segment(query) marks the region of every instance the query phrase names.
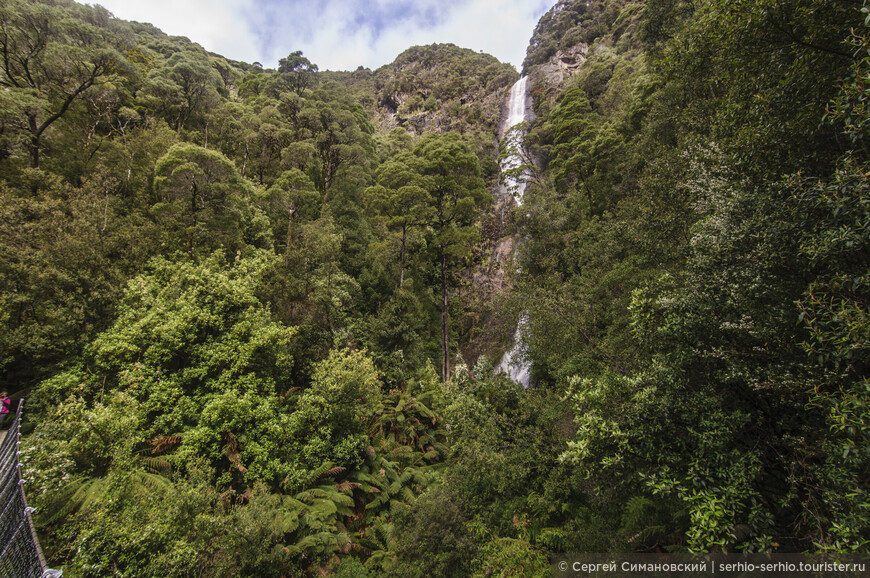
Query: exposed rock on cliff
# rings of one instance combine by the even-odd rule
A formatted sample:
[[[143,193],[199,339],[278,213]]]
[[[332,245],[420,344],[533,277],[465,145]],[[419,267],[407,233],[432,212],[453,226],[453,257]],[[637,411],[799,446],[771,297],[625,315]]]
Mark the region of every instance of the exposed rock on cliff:
[[[413,47],[400,54],[394,62],[375,71],[374,76],[379,122],[382,129],[388,130],[400,125],[415,134],[453,130],[462,133],[474,132],[494,134],[500,118],[500,109],[505,92],[516,80],[518,75],[511,65],[500,62],[493,56],[457,47],[451,43]]]
[[[538,73],[544,77],[548,82],[557,86],[563,85],[566,80],[575,74],[586,60],[589,48],[586,43],[581,43],[577,45],[569,47],[563,50],[559,50],[544,63],[537,67]]]
[[[635,32],[643,4],[633,0],[603,0],[599,2],[588,2],[584,0],[560,0],[550,11],[541,18],[533,33],[524,63],[524,71],[531,78],[533,96],[539,99],[545,94],[552,98],[565,88],[569,80],[579,73],[588,59],[607,50],[623,53],[639,48]]]

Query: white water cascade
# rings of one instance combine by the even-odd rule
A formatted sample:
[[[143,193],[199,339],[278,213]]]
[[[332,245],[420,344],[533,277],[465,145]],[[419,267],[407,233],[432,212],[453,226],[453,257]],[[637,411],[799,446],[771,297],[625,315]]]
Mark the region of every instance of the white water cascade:
[[[511,349],[506,352],[496,367],[496,371],[506,374],[511,380],[528,388],[530,383],[530,375],[531,365],[527,358],[527,349],[524,339],[528,329],[528,314],[524,312],[520,317],[515,332]],[[510,131],[513,127],[525,121],[527,108],[527,77],[522,77],[512,86],[508,106],[508,113],[501,126],[502,138],[509,139],[507,144],[510,149],[519,150],[523,134],[519,131]],[[521,174],[519,178],[506,177],[501,191],[505,198],[512,196],[517,205],[522,205],[525,188],[525,178]],[[501,161],[501,171],[519,168],[524,160],[517,154],[511,154]],[[518,244],[514,244],[515,252]]]
[[[523,135],[519,130],[511,131],[512,128],[526,120],[527,100],[527,77],[522,77],[512,86],[509,98],[507,115],[503,121],[501,127],[502,139],[508,139],[506,143],[508,150],[519,151]],[[522,205],[525,188],[525,175],[521,175],[519,179],[509,175],[505,178],[502,187],[502,194],[506,197],[510,194],[518,205]],[[512,154],[501,160],[500,169],[504,172],[519,168],[524,160],[517,154]]]
[[[506,352],[499,363],[496,367],[496,371],[506,374],[511,380],[524,386],[524,388],[528,388],[530,383],[531,363],[527,360],[526,351],[526,346],[523,340],[528,327],[528,315],[524,312],[520,317],[514,335],[512,348]]]

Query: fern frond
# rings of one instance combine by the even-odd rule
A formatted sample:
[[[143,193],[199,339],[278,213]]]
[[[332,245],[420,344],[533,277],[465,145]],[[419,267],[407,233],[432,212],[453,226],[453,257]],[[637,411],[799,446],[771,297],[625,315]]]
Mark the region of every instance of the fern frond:
[[[368,556],[372,554],[372,550],[368,548],[357,542],[351,542],[349,545],[350,549],[351,549],[364,555],[364,556]]]
[[[55,493],[45,505],[38,519],[40,524],[47,525],[53,524],[75,513],[89,510],[98,507],[107,502],[107,498],[112,486],[108,477],[90,477],[72,481],[59,491]],[[168,491],[172,484],[169,479],[161,475],[143,470],[135,470],[130,474],[124,490],[136,493],[141,492],[152,494]]]
[[[410,487],[406,486],[402,488],[401,495],[403,501],[408,502],[412,502],[415,498],[414,494]]]
[[[178,435],[162,435],[145,441],[145,443],[152,446],[151,455],[159,455],[173,451],[182,441],[182,436]]]
[[[324,479],[333,477],[345,471],[346,468],[339,466],[333,466],[332,462],[325,462],[312,471],[307,480],[305,486],[311,486]]]
[[[142,458],[144,468],[148,472],[165,476],[168,476],[171,472],[172,467],[170,462],[164,458],[160,457],[146,456]]]
[[[51,525],[82,509],[86,505],[90,505],[98,501],[108,488],[105,478],[95,478],[91,477],[73,480],[53,495],[49,501],[44,505],[38,517],[40,525]]]
[[[145,490],[149,493],[168,491],[172,485],[171,481],[163,475],[156,473],[145,471],[137,471],[132,474],[130,478],[130,484],[129,488],[134,491],[141,491]]]
[[[322,479],[327,478],[333,477],[345,471],[347,468],[340,466],[335,467],[331,468],[322,474],[318,480],[318,481]]]

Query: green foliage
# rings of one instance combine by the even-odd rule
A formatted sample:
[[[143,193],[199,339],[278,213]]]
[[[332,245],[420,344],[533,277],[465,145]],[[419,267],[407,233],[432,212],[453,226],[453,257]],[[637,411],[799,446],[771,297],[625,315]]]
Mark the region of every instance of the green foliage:
[[[863,550],[867,547],[866,520],[861,512],[866,511],[866,501],[856,489],[858,481],[870,468],[866,449],[868,445],[868,369],[865,362],[869,321],[865,303],[868,296],[867,259],[868,237],[868,190],[865,164],[862,169],[851,159],[827,182],[793,182],[801,207],[817,217],[800,249],[819,273],[807,287],[797,304],[800,310],[799,317],[810,332],[802,346],[827,371],[814,387],[810,403],[826,413],[826,423],[829,433],[822,441],[827,460],[820,474],[827,481],[825,493],[831,505],[829,536],[819,542],[819,546],[831,550]]]
[[[278,72],[282,74],[290,88],[295,92],[300,95],[315,82],[318,69],[317,65],[312,64],[308,59],[303,56],[301,51],[295,51],[286,57],[279,60]]]
[[[545,158],[545,173],[528,187],[519,229],[528,235],[519,287],[531,325],[530,354],[541,382],[567,389],[578,432],[562,455],[609,506],[622,503],[623,526],[610,548],[688,548],[692,550],[859,550],[866,547],[865,507],[854,483],[864,472],[866,369],[863,364],[866,255],[863,164],[863,77],[867,54],[857,9],[797,0],[786,7],[776,3],[648,2],[644,10],[643,37],[648,53],[637,59],[637,45],[620,44],[621,24],[631,20],[627,11],[603,28],[614,3],[564,2],[545,19],[553,41],[538,33],[529,62],[539,62],[587,37],[598,46],[559,96],[537,86],[539,119],[532,126],[526,147]],[[645,502],[651,491],[667,506],[656,511]],[[621,497],[607,491],[616,482]],[[834,474],[832,462],[845,462]]]
[[[0,363],[7,388],[30,387],[72,361],[88,341],[110,324],[125,281],[141,260],[147,258],[155,243],[153,225],[143,218],[126,218],[126,202],[116,193],[117,181],[102,171],[77,188],[52,180],[43,182],[39,196],[5,186],[0,189],[0,247],[0,324]]]
[[[125,70],[126,61],[119,51],[127,42],[123,24],[115,22],[104,8],[62,3],[34,3],[9,0],[0,7],[0,22],[4,31],[2,42],[3,67],[2,72],[4,126],[11,128],[28,151],[30,169],[39,169],[45,131],[68,113],[73,103],[94,96]]]
[[[433,44],[426,46],[416,46],[403,51],[393,63],[378,69],[374,74],[374,86],[378,104],[386,110],[395,114],[398,121],[418,135],[451,131],[472,135],[476,147],[489,148],[500,118],[500,105],[504,92],[517,80],[517,74],[511,65],[498,62],[494,57],[450,44]]]
[[[441,576],[466,576],[472,571],[471,562],[476,549],[470,532],[466,527],[460,508],[443,489],[436,488],[420,497],[412,507],[395,508],[394,515],[395,525],[394,534],[396,538],[393,548],[396,558],[392,566],[388,568],[389,575],[419,577],[434,574]],[[420,552],[426,552],[426,557],[419,556]]]
[[[523,66],[524,70],[528,70],[533,66],[542,64],[562,50],[582,44],[589,46],[611,39],[618,40],[624,38],[623,43],[636,44],[634,29],[637,24],[638,5],[624,0],[612,0],[592,2],[578,2],[570,0],[561,0],[545,14],[541,17],[534,30]]]
[[[45,383],[40,391],[43,404],[62,401],[67,394],[84,395],[87,400],[99,399],[103,391],[123,390],[141,403],[136,414],[147,436],[182,435],[183,441],[173,459],[180,466],[191,456],[207,456],[218,469],[223,463],[251,479],[273,479],[284,471],[272,455],[275,433],[282,428],[278,410],[277,392],[283,387],[293,361],[287,348],[295,330],[272,323],[267,310],[252,293],[258,278],[273,261],[266,254],[239,260],[230,268],[221,271],[222,255],[217,253],[203,263],[152,261],[152,271],[129,282],[125,303],[114,326],[91,343],[88,354],[97,373],[88,375],[74,374]],[[229,470],[222,475],[230,480]],[[81,384],[81,390],[71,386]]]
[[[206,111],[216,105],[219,99],[218,90],[223,88],[223,80],[203,50],[188,49],[173,53],[166,61],[166,65],[151,71],[137,94],[138,100],[147,107],[156,112],[174,129],[180,132],[186,128],[190,129],[201,124]]]
[[[497,576],[505,578],[515,576],[545,577],[550,575],[551,571],[550,565],[546,556],[523,540],[508,538],[498,538],[491,541],[484,546],[475,561],[478,568],[474,576]]]
[[[707,132],[729,152],[733,143],[736,160],[748,174],[770,173],[775,176],[797,171],[812,174],[825,174],[843,150],[837,141],[838,126],[819,124],[823,111],[820,106],[835,97],[839,91],[839,82],[853,61],[852,51],[846,44],[852,29],[861,26],[860,12],[852,5],[813,1],[791,1],[786,9],[775,2],[701,3],[663,49],[663,64],[668,77],[677,77],[684,90],[682,103],[687,125]],[[686,4],[680,2],[664,2],[671,15],[686,14]]]
[[[298,241],[298,230],[294,225],[312,221],[319,215],[319,197],[310,179],[300,169],[293,169],[288,171],[284,171],[270,188],[266,192],[263,202],[278,246],[288,251],[294,243]]]
[[[273,69],[227,60],[178,37],[65,0],[1,1],[0,187],[0,381],[17,397],[26,397],[37,424],[24,444],[30,501],[41,508],[40,532],[52,563],[77,576],[543,575],[550,552],[663,551],[868,551],[868,299],[868,9],[822,0],[706,1],[561,0],[538,24],[525,62],[535,114],[495,149],[500,109],[517,72],[489,56],[449,45],[415,46],[378,71],[322,72],[297,50]],[[478,351],[498,348],[495,325],[528,318],[526,343],[537,387],[526,390],[498,374]],[[518,154],[527,185],[522,207],[492,215],[487,185],[497,185],[497,155]],[[512,235],[517,269],[500,258],[504,233]]]
[[[151,208],[167,234],[166,245],[186,248],[189,254],[224,246],[232,250],[242,244],[242,204],[250,194],[232,162],[220,153],[207,150],[192,144],[180,143],[172,146],[156,163],[154,186],[161,200]]]
[[[363,351],[335,351],[331,352],[328,358],[316,366],[312,378],[312,385],[301,394],[297,402],[297,408],[287,423],[289,438],[295,441],[292,454],[299,465],[292,478],[285,481],[292,488],[298,487],[303,472],[312,470],[327,462],[346,468],[358,467],[362,462],[367,444],[365,423],[371,407],[378,403],[381,393],[381,385],[378,373],[372,362]]]
[[[450,133],[443,135],[426,137],[415,147],[414,154],[417,160],[417,169],[422,179],[422,187],[427,193],[426,202],[430,211],[427,221],[433,234],[430,245],[434,250],[436,261],[440,267],[441,301],[439,305],[441,313],[442,380],[447,381],[449,374],[449,324],[448,295],[452,269],[458,261],[468,258],[471,254],[471,247],[480,232],[475,218],[485,203],[490,202],[479,174],[479,166],[477,158],[457,135]]]

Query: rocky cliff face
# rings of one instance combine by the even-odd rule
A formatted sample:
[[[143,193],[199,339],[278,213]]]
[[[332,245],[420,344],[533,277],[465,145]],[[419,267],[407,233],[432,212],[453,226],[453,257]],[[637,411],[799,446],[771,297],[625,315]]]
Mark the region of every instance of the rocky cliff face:
[[[561,0],[541,18],[535,29],[529,45],[523,71],[530,77],[534,99],[548,98],[553,100],[568,84],[571,79],[581,73],[587,60],[608,51],[621,53],[638,49],[635,31],[643,4],[635,0]]]
[[[400,126],[415,134],[453,130],[462,133],[473,132],[495,134],[499,121],[502,103],[505,93],[516,80],[518,75],[511,65],[499,62],[495,57],[448,44],[412,47],[402,53],[394,62],[375,71],[374,77],[380,127],[385,131]]]
[[[580,43],[558,51],[546,61],[535,68],[536,75],[549,84],[558,87],[563,86],[568,79],[578,72],[583,63],[586,62],[589,49],[588,43]]]
[[[523,144],[521,164],[533,164],[540,169],[541,181],[529,183],[530,191],[547,181],[546,173],[554,137],[550,110],[581,93],[591,106],[590,114],[617,116],[643,67],[636,33],[643,3],[632,0],[560,0],[539,22],[530,41],[524,65],[524,74],[527,78],[526,121],[530,130]],[[516,208],[522,200],[510,194],[502,187],[496,195],[496,236],[490,248],[490,257],[474,276],[474,283],[485,300],[494,303],[509,301],[516,270],[516,248],[528,242],[523,232],[523,225],[512,220],[523,221],[526,208]],[[528,385],[529,367],[522,355],[522,339],[525,305],[514,304],[514,315],[496,305],[493,313],[479,316],[487,334],[469,347],[467,358],[473,360],[476,353],[503,356],[499,368]],[[508,98],[505,92],[502,117],[507,118]],[[573,96],[566,96],[566,90],[576,87],[582,89]],[[520,306],[520,314],[517,324],[516,310]]]

